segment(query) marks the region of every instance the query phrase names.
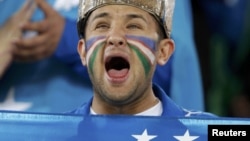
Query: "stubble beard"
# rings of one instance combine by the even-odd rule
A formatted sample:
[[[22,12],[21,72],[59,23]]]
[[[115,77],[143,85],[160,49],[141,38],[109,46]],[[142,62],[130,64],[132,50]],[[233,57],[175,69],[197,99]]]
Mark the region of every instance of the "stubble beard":
[[[94,85],[93,84],[94,91],[97,96],[104,101],[109,104],[115,106],[120,106],[127,105],[131,103],[136,100],[139,96],[138,92],[138,87],[134,84],[130,84],[134,86],[131,87],[131,85],[129,91],[125,92],[118,89],[118,87],[116,91],[109,91],[107,87],[105,86],[103,82],[99,81]],[[138,96],[136,96],[137,94]]]

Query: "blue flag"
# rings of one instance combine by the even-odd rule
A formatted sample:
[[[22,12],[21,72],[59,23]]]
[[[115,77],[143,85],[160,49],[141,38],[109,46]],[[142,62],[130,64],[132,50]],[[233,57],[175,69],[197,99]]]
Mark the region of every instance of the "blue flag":
[[[228,129],[234,136],[236,131],[231,131],[233,126],[234,125],[248,125],[248,128],[240,128],[245,131],[245,137],[249,136],[250,130],[250,119],[244,118],[217,118],[213,119],[195,118],[172,118],[156,117],[134,116],[115,115],[111,116],[84,116],[78,115],[56,114],[49,114],[10,112],[0,112],[0,140],[3,141],[66,141],[207,141],[210,135],[209,133],[208,126],[213,125],[229,125],[232,128]],[[222,139],[220,135],[224,133],[224,131],[218,131],[216,128],[213,132],[215,136],[220,136],[219,138]],[[237,134],[239,136],[244,134]],[[239,132],[243,133],[243,131]]]

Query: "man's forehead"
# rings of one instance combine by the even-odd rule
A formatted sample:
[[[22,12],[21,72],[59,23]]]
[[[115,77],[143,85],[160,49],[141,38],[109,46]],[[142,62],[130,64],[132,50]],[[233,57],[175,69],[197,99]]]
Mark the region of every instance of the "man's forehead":
[[[105,16],[109,16],[114,14],[119,15],[131,15],[135,14],[144,15],[149,15],[149,13],[141,9],[137,8],[133,6],[123,5],[106,5],[108,6],[103,6],[96,9],[92,12],[90,16],[94,17],[95,16],[100,15]]]

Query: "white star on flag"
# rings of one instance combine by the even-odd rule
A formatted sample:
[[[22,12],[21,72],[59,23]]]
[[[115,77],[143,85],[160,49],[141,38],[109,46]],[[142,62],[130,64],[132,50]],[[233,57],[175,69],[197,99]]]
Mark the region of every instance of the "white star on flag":
[[[175,138],[179,141],[192,141],[200,137],[198,136],[190,136],[188,129],[183,136],[174,136],[174,138]]]
[[[137,141],[150,141],[152,139],[158,137],[154,135],[148,135],[147,130],[146,128],[143,133],[141,134],[143,135],[132,135],[133,137],[137,139]]]
[[[15,99],[15,89],[12,87],[11,87],[4,102],[2,104],[0,101],[0,110],[11,110],[20,111],[24,111],[31,107],[32,105],[32,103],[26,102],[16,102]]]

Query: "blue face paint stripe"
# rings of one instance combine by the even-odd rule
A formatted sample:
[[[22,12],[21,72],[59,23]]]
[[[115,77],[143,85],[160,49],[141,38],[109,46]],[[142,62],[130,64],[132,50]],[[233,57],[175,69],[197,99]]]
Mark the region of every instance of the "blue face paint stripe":
[[[137,41],[143,44],[147,47],[151,49],[152,51],[156,51],[156,41],[153,40],[149,38],[141,36],[127,35],[126,36],[127,38],[133,40]]]
[[[88,51],[93,44],[97,41],[101,39],[105,38],[105,36],[96,36],[98,37],[93,37],[86,41],[86,51]]]

